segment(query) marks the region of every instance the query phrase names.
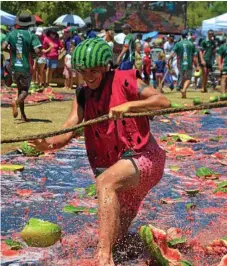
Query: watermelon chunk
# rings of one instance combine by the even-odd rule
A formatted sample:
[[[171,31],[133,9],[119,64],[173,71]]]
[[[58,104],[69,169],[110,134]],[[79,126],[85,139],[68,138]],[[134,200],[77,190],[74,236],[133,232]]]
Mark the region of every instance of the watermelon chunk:
[[[151,254],[152,258],[152,262],[153,262],[160,266],[181,265],[181,254],[177,249],[169,248],[168,245],[167,240],[167,236],[166,232],[155,227],[151,225],[147,226],[143,226],[141,227],[139,232],[140,236],[144,242]]]
[[[199,97],[195,97],[193,100],[193,104],[196,105],[200,105],[202,103]]]
[[[202,168],[197,169],[196,174],[196,176],[201,177],[206,177],[204,178],[209,177],[219,175],[219,173],[215,172],[214,171],[210,169],[205,167],[200,167]]]
[[[212,96],[209,98],[209,102],[212,103],[218,102],[218,97],[216,96]]]
[[[1,164],[3,165],[0,165],[0,170],[5,171],[22,171],[24,168],[24,166],[22,165],[5,164]]]
[[[224,93],[220,95],[220,101],[226,101],[227,99],[227,93]]]

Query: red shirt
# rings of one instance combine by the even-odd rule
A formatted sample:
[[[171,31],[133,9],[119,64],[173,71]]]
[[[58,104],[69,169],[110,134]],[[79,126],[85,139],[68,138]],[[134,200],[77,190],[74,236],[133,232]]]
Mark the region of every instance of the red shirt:
[[[58,39],[52,39],[48,37],[45,37],[43,43],[43,49],[47,49],[51,46],[52,46],[51,50],[47,53],[46,52],[46,57],[49,59],[58,59],[59,51],[59,50],[63,48],[63,46],[62,42]]]
[[[85,127],[85,141],[88,157],[92,168],[102,167],[103,168],[109,167],[118,161],[124,152],[131,150],[136,154],[140,154],[142,149],[148,144],[150,135],[149,121],[147,117],[142,117],[138,118],[125,118],[121,120],[113,121],[115,120],[109,120],[105,121]],[[126,102],[139,100],[136,74],[136,70],[117,70],[106,73],[105,79],[99,89],[95,90],[92,90],[87,87],[84,88],[85,98],[84,115],[85,121],[96,118],[105,114],[108,114],[111,107],[117,106]]]
[[[150,55],[146,55],[144,59],[143,60],[143,71],[145,74],[149,74],[150,76],[151,72],[151,60],[149,56]]]

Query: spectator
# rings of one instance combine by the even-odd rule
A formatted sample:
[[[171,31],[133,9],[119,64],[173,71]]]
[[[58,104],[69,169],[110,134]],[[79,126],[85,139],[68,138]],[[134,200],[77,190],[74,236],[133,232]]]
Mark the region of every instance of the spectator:
[[[40,51],[41,44],[37,36],[29,31],[29,27],[35,24],[35,20],[34,16],[33,16],[28,13],[22,13],[16,17],[16,23],[19,28],[14,30],[8,34],[2,45],[3,51],[10,44],[11,57],[12,55],[11,62],[13,81],[17,84],[18,92],[18,98],[12,102],[13,114],[14,118],[18,117],[18,112],[17,107],[19,104],[21,115],[21,120],[25,122],[28,120],[25,114],[24,107],[24,101],[27,96],[31,81],[31,72],[29,60],[29,55],[31,55],[33,48],[38,55]]]
[[[67,54],[65,57],[65,63],[63,75],[65,76],[65,89],[73,89],[73,82],[76,77],[76,73],[74,69],[73,71],[72,68],[71,60],[73,52],[76,46],[77,45],[73,43],[75,42],[72,42],[70,48],[70,54]]]
[[[157,86],[160,92],[163,93],[164,93],[163,88],[163,82],[162,82],[164,74],[166,63],[165,59],[165,55],[164,53],[160,53],[158,57],[158,60],[156,61],[155,62],[156,76]]]
[[[46,62],[46,56],[44,52],[42,52],[42,54],[38,57],[37,61],[38,77],[38,83],[40,88],[43,89],[45,88],[46,84],[45,70]],[[39,39],[42,45],[43,45],[45,37],[44,33],[43,32],[43,28],[39,27],[38,27],[35,34]]]
[[[175,45],[168,61],[168,65],[174,56],[174,52],[177,56],[179,61],[178,62],[180,66],[179,68],[180,70],[180,83],[183,87],[182,92],[182,98],[186,98],[186,91],[190,84],[190,81],[192,77],[192,75],[193,61],[195,65],[198,72],[199,70],[198,63],[198,59],[197,59],[195,46],[191,41],[187,40],[187,36],[188,32],[185,30],[182,31],[182,40]]]
[[[108,30],[107,28],[106,33],[104,39],[109,45],[111,48],[113,52],[114,44],[114,32],[112,30]]]
[[[148,47],[150,48],[150,43],[152,39],[150,36],[149,38],[147,38],[143,44],[143,47],[144,49]]]
[[[177,58],[178,57],[174,56],[172,64],[175,74],[176,75],[172,75],[170,72],[170,70],[167,74],[165,80],[169,85],[170,83],[170,89],[173,90],[174,88],[174,80],[177,80],[179,73],[177,66]],[[167,36],[167,40],[164,44],[164,46],[163,47],[167,61],[173,49],[174,45],[174,36],[175,35],[171,34]]]
[[[140,42],[137,42],[136,44],[135,57],[135,61],[134,68],[138,70],[140,73],[141,75],[142,73],[143,63],[141,54],[141,50],[142,46]]]
[[[227,93],[227,45],[225,41],[224,45],[223,43],[218,50],[218,65],[219,69],[221,72],[221,92],[223,93]]]
[[[59,37],[57,31],[53,29],[49,29],[47,32],[46,37],[44,40],[43,46],[44,50],[42,51],[46,54],[47,62],[46,60],[47,68],[47,78],[46,76],[47,86],[48,86],[52,79],[52,77],[54,70],[56,70],[58,66],[58,59],[59,53],[61,53],[64,49],[62,42],[59,39]]]
[[[164,52],[163,47],[162,49],[163,40],[161,38],[157,38],[154,42],[154,45],[151,50],[151,58],[152,62],[153,62],[157,61],[160,53]],[[156,84],[156,72],[155,65],[153,65],[152,70],[153,85],[155,89],[157,87]]]
[[[138,42],[143,46],[144,45],[144,41],[142,39],[142,35],[140,32],[138,35],[137,33],[136,41],[134,42],[138,43]]]
[[[214,55],[216,47],[214,38],[214,34],[213,30],[209,30],[208,33],[208,37],[207,39],[202,41],[201,43],[200,50],[200,54],[202,69],[203,76],[202,79],[202,87],[201,92],[205,93],[206,91],[207,93],[207,83],[209,72],[212,71],[212,67],[214,58]]]
[[[78,30],[74,27],[70,27],[71,39],[72,42],[73,40],[73,45],[77,46],[81,41],[81,39],[78,35]],[[71,46],[70,44],[70,48],[71,50]]]
[[[144,78],[144,82],[149,85],[150,83],[151,68],[151,64],[150,51],[151,51],[149,47],[146,47],[144,50],[145,56],[143,60],[143,70]]]
[[[93,30],[92,24],[91,23],[87,23],[87,39],[91,38],[95,38],[96,36],[96,34]]]
[[[167,40],[164,44],[164,51],[167,56],[170,55],[171,51],[172,52],[174,45],[174,36],[175,35],[171,34],[167,36]]]
[[[66,52],[66,54],[69,54],[70,52],[71,34],[70,31],[70,27],[68,27],[64,29],[64,44]]]
[[[122,27],[123,31],[123,32],[126,36],[124,40],[123,48],[120,54],[117,59],[117,64],[120,64],[119,69],[122,70],[127,70],[132,69],[135,61],[135,41],[133,36],[131,32],[131,26],[128,24],[126,24]]]
[[[3,55],[2,51],[0,51],[1,61],[1,86],[5,86],[4,75],[4,53]],[[0,36],[1,46],[2,44],[6,38],[6,34],[7,30],[6,26],[2,25],[1,24],[0,32]]]

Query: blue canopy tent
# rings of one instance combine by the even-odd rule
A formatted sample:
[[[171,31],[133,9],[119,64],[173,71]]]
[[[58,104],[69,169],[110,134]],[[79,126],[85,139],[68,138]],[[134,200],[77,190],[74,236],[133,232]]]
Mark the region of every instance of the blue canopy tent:
[[[146,40],[148,38],[152,38],[156,37],[159,33],[160,32],[154,31],[143,35],[143,40]]]
[[[0,11],[0,21],[1,19],[0,23],[3,25],[14,25],[15,23],[16,16],[10,14],[1,10]]]

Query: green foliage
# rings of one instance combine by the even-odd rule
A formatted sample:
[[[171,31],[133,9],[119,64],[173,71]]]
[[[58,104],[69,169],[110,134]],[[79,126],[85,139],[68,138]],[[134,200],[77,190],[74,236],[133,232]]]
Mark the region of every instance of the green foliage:
[[[15,15],[20,14],[21,11],[27,11],[33,13],[31,14],[36,14],[41,17],[44,21],[44,25],[52,25],[55,20],[60,16],[66,14],[72,14],[77,15],[83,18],[85,18],[90,15],[92,7],[92,3],[89,1],[82,2],[78,1],[55,1],[57,2],[51,1],[24,1],[1,1],[1,9],[11,14]]]
[[[188,1],[187,4],[187,23],[189,28],[193,28],[198,27],[202,25],[202,21],[226,13],[227,7],[227,2],[225,1],[217,1],[213,2],[209,1],[202,1],[204,2],[198,1]]]

